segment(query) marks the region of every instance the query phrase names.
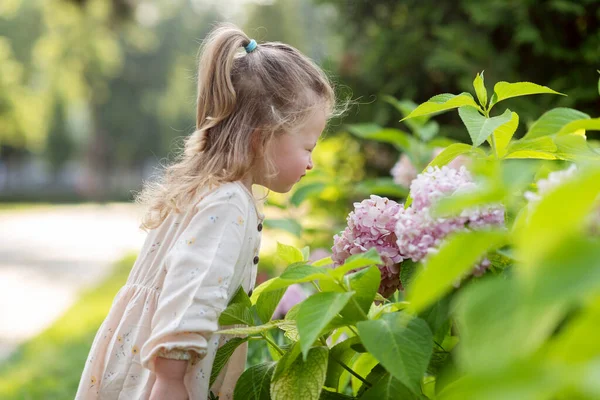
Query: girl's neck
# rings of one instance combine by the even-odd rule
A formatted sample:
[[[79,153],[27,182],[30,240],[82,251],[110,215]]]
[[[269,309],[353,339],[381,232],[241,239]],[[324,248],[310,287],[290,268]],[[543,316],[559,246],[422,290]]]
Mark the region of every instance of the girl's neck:
[[[252,193],[253,178],[252,177],[250,174],[247,174],[247,175],[240,179],[240,182],[247,188],[250,193]]]

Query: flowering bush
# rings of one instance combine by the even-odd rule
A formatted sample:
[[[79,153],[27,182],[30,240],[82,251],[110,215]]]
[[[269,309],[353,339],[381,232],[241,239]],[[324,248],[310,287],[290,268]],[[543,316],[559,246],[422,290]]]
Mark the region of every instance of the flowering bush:
[[[273,354],[272,359],[248,368],[237,382],[233,400],[338,399],[593,399],[600,398],[600,348],[592,338],[600,336],[600,238],[585,230],[590,210],[597,210],[600,191],[600,151],[580,130],[600,130],[600,121],[568,107],[550,110],[531,125],[521,139],[512,139],[519,125],[519,115],[509,110],[492,117],[489,112],[501,101],[516,96],[557,92],[529,82],[514,83],[498,82],[489,98],[480,73],[473,83],[478,102],[470,93],[437,95],[407,113],[406,118],[419,118],[456,108],[473,144],[453,143],[446,147],[411,184],[407,208],[393,200],[375,195],[355,204],[347,219],[347,227],[334,237],[333,256],[309,261],[309,250],[280,245],[280,255],[289,265],[282,275],[260,284],[249,298],[241,289],[218,321],[223,325],[243,323],[250,326],[225,330],[219,333],[248,336],[233,338],[217,352],[211,383],[236,347],[249,340],[265,340]],[[284,319],[270,320],[287,287],[310,283],[316,292],[289,310]],[[361,137],[393,143],[404,150],[414,145],[405,134],[389,129],[379,131],[363,126]],[[579,167],[552,174],[537,183],[537,192],[528,193],[529,205],[522,198],[546,162],[574,161]],[[461,154],[471,159],[470,168],[449,169],[446,165]],[[456,285],[465,274],[479,274],[492,264],[494,273]],[[410,278],[402,282],[403,292],[387,300],[379,295],[401,286],[398,276]],[[420,138],[433,141],[430,129],[422,129]],[[272,330],[284,331],[283,342],[275,341]]]
[[[402,288],[400,277],[401,262],[409,258],[414,262],[422,262],[428,254],[436,252],[445,237],[454,232],[504,225],[504,209],[502,205],[480,206],[463,210],[458,216],[440,217],[432,215],[432,206],[442,197],[476,190],[476,186],[470,174],[463,165],[457,170],[443,165],[442,167],[430,167],[411,182],[412,205],[406,208],[392,200],[373,195],[363,202],[354,204],[355,208],[347,218],[348,226],[339,234],[334,236],[333,254],[332,258],[336,266],[342,265],[349,256],[362,253],[372,248],[376,249],[384,262],[379,266],[381,274],[381,282],[378,292],[384,297],[388,297],[396,290]],[[489,265],[489,261],[485,259],[474,267],[474,274],[481,275]]]

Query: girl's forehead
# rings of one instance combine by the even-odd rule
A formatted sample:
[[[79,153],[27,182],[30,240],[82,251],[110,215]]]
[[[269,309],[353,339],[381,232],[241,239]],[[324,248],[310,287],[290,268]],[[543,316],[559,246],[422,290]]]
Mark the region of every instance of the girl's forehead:
[[[325,128],[327,120],[326,112],[324,108],[315,108],[299,126],[295,130],[296,133],[300,134],[300,135],[316,142]]]

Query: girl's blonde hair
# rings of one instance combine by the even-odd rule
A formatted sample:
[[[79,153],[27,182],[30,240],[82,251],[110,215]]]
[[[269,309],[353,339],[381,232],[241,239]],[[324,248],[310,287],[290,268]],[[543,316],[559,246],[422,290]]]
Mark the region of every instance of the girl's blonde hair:
[[[264,149],[275,136],[289,131],[303,122],[316,107],[324,107],[329,118],[337,114],[334,91],[328,78],[316,64],[293,47],[282,43],[270,42],[260,44],[251,52],[240,51],[249,44],[251,39],[238,28],[230,24],[221,24],[214,28],[203,42],[199,56],[196,129],[185,141],[183,151],[173,163],[165,168],[158,181],[145,183],[143,189],[136,197],[136,202],[147,208],[141,227],[147,230],[157,228],[172,211],[179,213],[189,207],[201,188],[241,179],[252,167],[257,159],[266,156]],[[268,175],[276,173],[273,163],[264,159]]]

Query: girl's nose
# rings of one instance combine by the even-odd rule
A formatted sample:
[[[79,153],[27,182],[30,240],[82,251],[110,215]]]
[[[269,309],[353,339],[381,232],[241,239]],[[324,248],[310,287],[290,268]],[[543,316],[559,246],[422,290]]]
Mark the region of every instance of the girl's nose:
[[[312,170],[313,168],[313,166],[312,157],[309,157],[309,161],[306,169],[308,170]]]

